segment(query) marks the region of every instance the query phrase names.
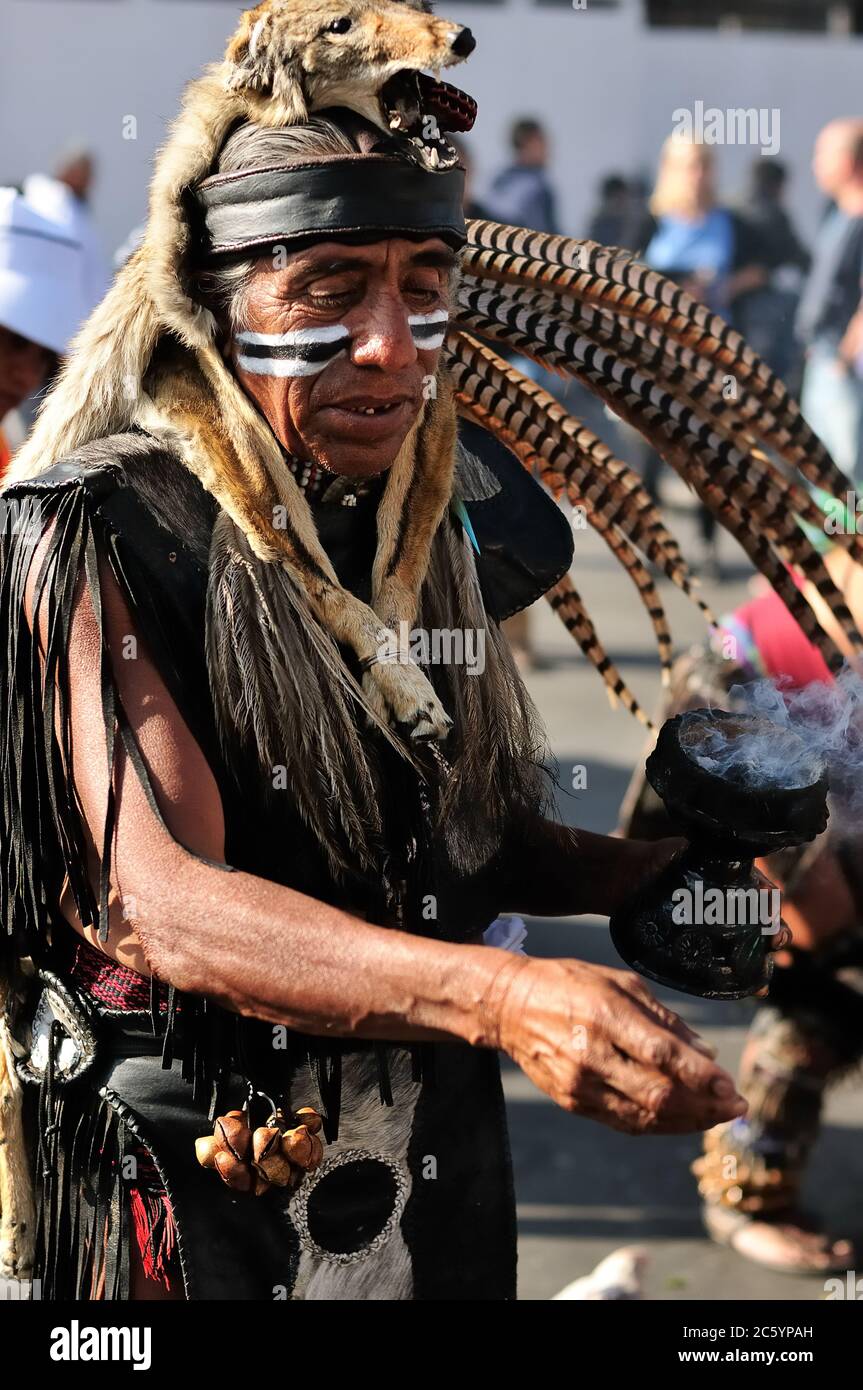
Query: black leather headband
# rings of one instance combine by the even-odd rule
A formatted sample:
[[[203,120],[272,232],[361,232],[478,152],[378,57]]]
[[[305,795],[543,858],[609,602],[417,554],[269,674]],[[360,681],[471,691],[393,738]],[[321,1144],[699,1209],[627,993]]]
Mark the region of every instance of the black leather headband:
[[[280,167],[211,176],[197,187],[195,195],[203,213],[205,253],[210,258],[283,243],[346,236],[438,236],[457,250],[466,243],[466,233],[463,209],[464,171],[458,167],[433,173],[405,160],[386,155],[361,153],[321,158]]]

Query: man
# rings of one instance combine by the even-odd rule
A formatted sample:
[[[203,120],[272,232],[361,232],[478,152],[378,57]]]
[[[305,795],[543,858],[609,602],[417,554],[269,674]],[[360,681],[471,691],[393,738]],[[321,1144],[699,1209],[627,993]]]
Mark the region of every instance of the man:
[[[57,361],[88,310],[81,289],[81,246],[61,226],[38,213],[14,188],[0,189],[0,480],[5,475],[11,451],[2,430],[4,420],[42,387],[56,367]]]
[[[626,179],[622,175],[614,173],[603,177],[599,183],[597,205],[588,222],[587,237],[604,245],[624,247],[637,252],[650,240],[655,224],[647,211],[640,193],[637,179]]]
[[[827,1276],[855,1265],[855,1249],[850,1239],[834,1239],[804,1206],[803,1189],[830,1088],[854,1074],[863,1055],[863,877],[852,759],[834,753],[829,770],[832,798],[829,828],[813,842],[768,855],[756,864],[782,892],[783,913],[794,935],[793,949],[780,955],[768,998],[759,1003],[743,1050],[738,1083],[749,1104],[747,1114],[706,1134],[704,1155],[693,1165],[703,1203],[703,1221],[712,1238],[752,1262],[780,1273]],[[780,690],[794,720],[806,708],[815,721],[830,719],[826,711],[840,709],[853,727],[847,684],[835,681],[826,663],[774,590],[760,583],[758,593],[722,620],[715,651],[696,646],[676,660],[664,717],[706,706],[736,708],[745,692]],[[634,776],[622,808],[622,830],[639,838],[664,837],[671,830],[667,811],[639,769]],[[844,547],[824,545],[824,565],[844,595],[858,627],[863,626],[863,573]],[[853,647],[826,608],[814,585],[807,585],[806,596],[847,660],[853,659]]]
[[[559,232],[554,193],[546,173],[549,155],[548,138],[542,124],[534,118],[523,117],[515,121],[511,129],[510,142],[514,158],[512,163],[495,177],[491,187],[490,202],[494,217],[502,222],[552,233]]]
[[[749,189],[739,211],[740,218],[749,231],[751,242],[769,272],[769,283],[741,294],[735,304],[735,324],[750,344],[780,377],[787,382],[798,375],[799,347],[795,350],[792,329],[799,300],[802,280],[810,265],[809,253],[800,240],[784,202],[787,190],[788,176],[787,167],[775,159],[758,157],[750,167]]]
[[[513,1298],[515,1289],[515,1215],[496,1048],[504,1049],[558,1105],[630,1133],[689,1133],[743,1113],[732,1083],[691,1030],[631,975],[569,960],[541,961],[481,944],[484,930],[500,911],[608,913],[681,848],[678,839],[647,846],[566,830],[547,820],[530,704],[494,621],[495,571],[476,569],[456,514],[439,505],[416,620],[420,633],[481,633],[486,649],[482,674],[447,660],[424,668],[453,725],[443,745],[413,741],[373,705],[365,678],[387,659],[382,649],[362,664],[316,620],[306,593],[254,531],[244,532],[237,444],[248,430],[279,460],[281,497],[303,490],[296,541],[315,584],[329,563],[345,589],[367,600],[381,572],[380,546],[412,544],[431,473],[453,467],[444,388],[433,391],[457,251],[464,241],[461,174],[418,170],[413,152],[342,110],[285,130],[236,129],[197,196],[198,237],[185,268],[190,293],[218,316],[218,352],[200,375],[175,337],[160,340],[147,373],[149,425],[95,443],[9,490],[31,520],[6,547],[3,619],[11,634],[14,675],[3,697],[4,756],[13,775],[3,831],[9,845],[0,894],[17,949],[26,945],[42,974],[10,1011],[38,1154],[42,1211],[34,1265],[45,1297]],[[520,469],[483,480],[496,499],[493,555],[524,606],[537,590],[520,548],[525,536],[546,535],[558,575],[571,557],[541,490]],[[399,523],[389,510],[408,442],[420,461]],[[456,449],[463,497],[476,467]],[[293,524],[282,505],[272,508],[272,528]],[[28,713],[6,720],[12,698]]]
[[[863,482],[863,376],[860,365],[863,348],[863,150],[863,119],[852,118],[833,121],[822,130],[815,145],[813,171],[818,187],[833,203],[817,234],[810,273],[797,311],[796,334],[807,351],[801,402],[805,416],[824,441],[838,464],[852,481]]]

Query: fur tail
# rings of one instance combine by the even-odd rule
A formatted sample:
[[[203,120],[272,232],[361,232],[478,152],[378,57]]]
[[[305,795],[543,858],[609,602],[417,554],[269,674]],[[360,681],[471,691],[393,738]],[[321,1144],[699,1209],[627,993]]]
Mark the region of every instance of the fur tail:
[[[9,482],[36,475],[90,441],[126,429],[135,418],[143,389],[141,384],[160,331],[159,318],[147,288],[146,261],[140,248],[120,271],[108,293],[78,333],[61,374],[39,412],[33,431],[14,459],[8,475]]]
[[[15,1072],[11,1049],[2,1020],[0,1020],[0,1280],[29,1280],[32,1273],[35,1231],[34,1200],[25,1144],[22,1114],[22,1088]],[[0,997],[5,992],[0,980]]]

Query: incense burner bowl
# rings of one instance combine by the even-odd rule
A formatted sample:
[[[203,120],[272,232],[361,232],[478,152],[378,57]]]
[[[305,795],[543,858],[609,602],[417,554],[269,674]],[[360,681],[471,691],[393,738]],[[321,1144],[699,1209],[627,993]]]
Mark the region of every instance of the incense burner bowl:
[[[646,765],[646,776],[663,801],[675,828],[690,841],[685,850],[652,882],[614,914],[610,922],[611,939],[622,958],[639,973],[665,985],[703,998],[736,999],[757,993],[768,985],[773,967],[768,938],[779,928],[778,892],[755,876],[753,860],[773,851],[809,842],[826,828],[828,783],[823,764],[797,734],[760,716],[696,708],[665,722]]]

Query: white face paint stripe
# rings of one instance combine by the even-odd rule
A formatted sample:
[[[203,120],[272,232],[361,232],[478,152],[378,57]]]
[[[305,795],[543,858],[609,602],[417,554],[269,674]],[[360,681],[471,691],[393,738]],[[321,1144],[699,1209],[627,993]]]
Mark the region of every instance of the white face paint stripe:
[[[296,377],[313,375],[322,371],[337,357],[343,355],[343,348],[328,356],[323,360],[310,361],[294,356],[282,357],[266,356],[260,357],[238,356],[237,363],[241,369],[251,374],[268,375],[275,377]]]
[[[338,324],[316,328],[300,329],[282,334],[267,334],[245,331],[238,333],[235,338],[239,344],[272,347],[292,347],[323,343],[331,343],[350,337],[350,330],[344,325]]]
[[[437,310],[425,315],[409,315],[408,322],[415,346],[427,350],[434,350],[443,345],[449,316],[446,310]],[[439,332],[434,330],[439,327]]]
[[[242,330],[235,337],[241,351],[237,358],[238,366],[247,373],[281,378],[308,376],[318,373],[346,351],[351,338],[350,330],[343,324],[295,330],[281,334],[269,334]],[[449,317],[446,310],[437,310],[428,314],[408,315],[408,323],[415,346],[424,350],[435,350],[442,346]]]

